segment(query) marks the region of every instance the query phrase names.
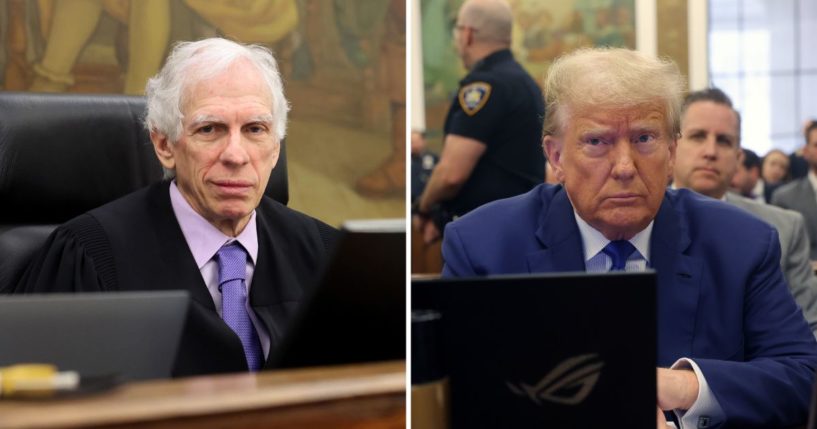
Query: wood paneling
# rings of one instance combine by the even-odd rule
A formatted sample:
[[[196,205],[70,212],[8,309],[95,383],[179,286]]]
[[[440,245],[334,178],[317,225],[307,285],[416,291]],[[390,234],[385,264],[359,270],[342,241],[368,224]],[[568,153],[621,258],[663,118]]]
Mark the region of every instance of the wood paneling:
[[[282,428],[405,428],[405,362],[388,362],[373,364],[266,372],[255,374],[233,374],[170,380],[159,380],[127,384],[111,391],[91,396],[56,400],[26,401],[0,400],[0,429],[83,427],[129,428],[267,428],[271,427]]]

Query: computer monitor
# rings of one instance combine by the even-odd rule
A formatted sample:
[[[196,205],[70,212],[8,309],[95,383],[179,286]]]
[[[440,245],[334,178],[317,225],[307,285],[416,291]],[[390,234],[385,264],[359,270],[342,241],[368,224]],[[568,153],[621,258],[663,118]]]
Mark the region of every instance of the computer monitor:
[[[42,363],[55,364],[59,370],[78,371],[82,377],[115,376],[122,380],[135,380],[170,377],[189,303],[189,294],[185,291],[147,291],[143,292],[114,292],[0,296],[0,367],[23,363]]]
[[[307,295],[285,338],[272,359],[273,366],[279,368],[331,365],[405,359],[406,306],[405,219],[353,221],[342,224],[342,235],[335,248],[330,262],[320,277],[320,281]]]
[[[442,365],[450,383],[451,427],[576,428],[605,427],[654,428],[656,411],[656,280],[654,272],[593,274],[574,273],[419,280],[412,281],[412,309],[438,312]]]

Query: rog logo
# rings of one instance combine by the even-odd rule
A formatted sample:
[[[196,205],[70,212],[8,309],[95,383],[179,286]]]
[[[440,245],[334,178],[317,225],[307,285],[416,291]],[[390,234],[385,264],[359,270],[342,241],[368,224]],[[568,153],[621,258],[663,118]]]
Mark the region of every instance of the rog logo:
[[[585,400],[592,390],[598,380],[601,369],[605,363],[599,360],[598,354],[586,354],[566,359],[557,365],[554,369],[535,385],[530,385],[522,382],[515,384],[506,381],[506,385],[514,394],[531,399],[535,404],[540,405],[542,400],[568,405],[576,405]]]

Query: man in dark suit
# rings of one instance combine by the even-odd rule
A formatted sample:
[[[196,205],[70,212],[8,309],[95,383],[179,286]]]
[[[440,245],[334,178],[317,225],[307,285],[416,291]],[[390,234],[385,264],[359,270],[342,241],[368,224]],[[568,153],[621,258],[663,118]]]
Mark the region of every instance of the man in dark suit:
[[[517,273],[654,269],[658,276],[658,329],[657,412],[658,427],[665,427],[663,410],[671,410],[682,427],[782,427],[805,422],[817,360],[817,344],[786,286],[780,267],[780,246],[775,228],[742,210],[686,190],[666,190],[673,168],[679,128],[682,79],[675,64],[624,49],[587,49],[563,57],[552,64],[545,86],[547,108],[543,144],[561,185],[541,185],[525,194],[485,205],[447,226],[443,244],[446,277]]]
[[[765,204],[766,200],[763,194],[764,188],[764,184],[760,176],[761,161],[757,154],[753,151],[746,148],[741,148],[741,162],[738,163],[736,172],[730,184],[730,190],[743,197],[752,200],[761,204]]]
[[[675,165],[673,187],[691,189],[699,193],[737,206],[753,214],[772,225],[777,230],[781,248],[780,266],[790,290],[813,332],[817,336],[817,278],[814,274],[809,259],[810,245],[804,219],[799,213],[752,200],[727,191],[746,152],[741,150],[740,115],[732,106],[732,102],[727,95],[717,88],[709,88],[704,90],[691,92],[685,98],[682,109],[681,122],[681,136],[678,140]]]
[[[809,173],[804,177],[784,185],[777,189],[772,196],[771,203],[778,206],[800,212],[805,218],[811,244],[810,257],[813,262],[817,262],[817,121],[812,121],[805,131],[806,144],[803,150],[803,156],[809,165]]]
[[[305,288],[315,281],[315,274],[324,263],[336,231],[327,225],[263,196],[286,130],[287,105],[275,60],[267,49],[217,38],[176,44],[162,70],[147,83],[147,125],[156,153],[169,179],[83,214],[56,229],[26,272],[16,292],[51,292],[189,289],[192,300],[174,369],[175,376],[262,369],[287,328]]]

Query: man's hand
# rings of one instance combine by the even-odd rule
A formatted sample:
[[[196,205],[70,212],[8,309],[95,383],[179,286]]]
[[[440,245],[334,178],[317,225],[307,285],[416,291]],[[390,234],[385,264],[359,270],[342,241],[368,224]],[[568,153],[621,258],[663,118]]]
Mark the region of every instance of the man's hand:
[[[671,410],[676,409],[687,410],[692,407],[697,398],[699,389],[699,384],[696,375],[692,370],[682,369],[675,369],[657,368],[657,397],[659,410]]]
[[[423,242],[427,245],[431,244],[441,238],[441,233],[434,222],[429,217],[418,214],[414,214],[412,221],[415,231],[418,231],[423,239]]]

